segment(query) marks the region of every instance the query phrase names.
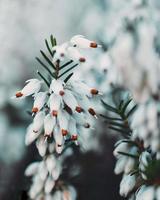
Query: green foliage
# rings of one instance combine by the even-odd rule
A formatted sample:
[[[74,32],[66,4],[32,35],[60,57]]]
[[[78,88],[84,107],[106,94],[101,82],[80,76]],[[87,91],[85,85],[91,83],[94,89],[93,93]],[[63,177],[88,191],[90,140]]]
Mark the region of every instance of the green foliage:
[[[52,79],[57,79],[62,78],[66,75],[68,76],[64,78],[64,81],[65,83],[72,77],[73,73],[74,72],[70,73],[78,64],[79,63],[73,64],[75,65],[70,66],[73,62],[73,60],[70,60],[65,63],[64,62],[61,66],[60,64],[61,64],[59,60],[56,61],[58,62],[53,63],[53,61],[52,61],[54,57],[55,51],[53,51],[53,47],[57,45],[56,39],[51,35],[49,40],[45,39],[45,43],[48,53],[48,54],[41,50],[40,51],[42,58],[40,58],[36,57],[36,59],[40,65],[40,66],[44,68],[48,75],[47,78],[38,71],[37,72],[37,73],[44,81],[49,88],[49,84],[50,85]],[[69,65],[69,69],[68,67]],[[68,69],[65,69],[66,68]],[[70,75],[67,75],[68,74]]]
[[[134,105],[131,109],[128,108],[133,99],[130,98],[126,100],[121,100],[117,106],[114,106],[110,105],[102,100],[101,101],[103,105],[107,112],[108,110],[113,116],[114,114],[114,117],[106,115],[101,114],[101,115],[105,120],[109,128],[120,133],[121,133],[124,138],[130,138],[132,131],[129,125],[129,118],[133,113],[135,110],[137,106],[138,105]]]

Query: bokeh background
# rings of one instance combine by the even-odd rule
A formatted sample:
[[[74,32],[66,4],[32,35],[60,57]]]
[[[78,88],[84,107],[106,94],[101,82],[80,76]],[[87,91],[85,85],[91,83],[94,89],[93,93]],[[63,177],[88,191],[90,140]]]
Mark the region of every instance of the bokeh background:
[[[25,130],[30,122],[30,118],[26,111],[32,107],[30,101],[12,101],[11,96],[24,85],[24,81],[28,79],[36,76],[36,69],[38,64],[34,58],[39,54],[39,50],[44,48],[44,39],[49,37],[51,33],[57,38],[58,44],[66,41],[74,35],[80,34],[97,41],[102,44],[105,51],[108,49],[114,37],[116,36],[118,27],[120,23],[120,16],[117,15],[117,10],[123,10],[125,6],[134,2],[138,2],[138,0],[133,1],[127,0],[86,0],[84,1],[77,0],[0,0],[0,92],[0,200],[10,200],[27,199],[26,194],[30,181],[23,176],[26,165],[39,157],[34,144],[26,148],[24,142]],[[75,162],[77,166],[81,166],[81,171],[79,176],[71,181],[78,191],[78,199],[83,200],[97,200],[102,199],[117,200],[121,199],[118,193],[118,188],[120,177],[114,175],[113,171],[115,162],[112,153],[115,139],[104,126],[95,138],[98,142],[94,148],[90,148],[86,153],[81,154],[77,153],[69,162],[71,164]],[[158,0],[154,1],[156,7],[160,6]]]

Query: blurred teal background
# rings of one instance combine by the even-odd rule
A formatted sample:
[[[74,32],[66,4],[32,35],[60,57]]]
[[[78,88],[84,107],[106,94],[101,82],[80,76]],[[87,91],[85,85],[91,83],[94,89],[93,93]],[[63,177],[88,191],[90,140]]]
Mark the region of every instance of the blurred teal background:
[[[0,200],[10,199],[13,194],[16,196],[11,199],[21,199],[21,192],[26,189],[23,174],[23,172],[27,164],[36,158],[36,151],[33,146],[26,148],[24,142],[25,130],[30,121],[30,119],[26,112],[26,108],[31,108],[31,101],[13,101],[11,98],[17,90],[23,87],[24,81],[30,78],[35,77],[38,64],[34,58],[39,55],[39,50],[44,48],[44,39],[49,37],[51,33],[57,38],[58,44],[70,39],[73,35],[80,34],[97,41],[103,45],[106,50],[117,33],[116,31],[119,24],[119,19],[116,14],[116,10],[122,8],[132,2],[138,2],[138,0],[133,1],[127,0],[84,0],[86,1],[77,0],[0,0],[0,87]],[[113,176],[113,169],[114,163],[112,155],[112,140],[108,141],[104,135],[106,144],[111,143],[107,146],[103,144],[104,152],[99,156],[91,153],[91,162],[94,166],[97,160],[102,163],[106,156],[105,164],[101,165],[94,169],[92,174],[87,177],[89,181],[98,170],[102,171],[103,180],[99,179],[98,185],[102,185],[99,194],[97,188],[97,193],[91,200],[98,199],[100,194],[104,197],[107,193],[111,195],[109,199],[118,200],[118,190],[115,186],[119,178]],[[85,193],[88,186],[88,200],[91,199],[92,187],[89,182],[83,191],[84,185],[77,186],[82,190],[81,194]],[[153,0],[153,5],[160,8],[160,1]],[[113,183],[106,182],[112,177]],[[25,187],[20,187],[22,181]],[[86,160],[81,159],[82,165]],[[85,169],[92,166],[88,164]],[[111,5],[115,10],[111,10]],[[96,177],[94,180],[96,186]],[[88,161],[88,153],[86,158]],[[85,179],[80,180],[84,181]]]

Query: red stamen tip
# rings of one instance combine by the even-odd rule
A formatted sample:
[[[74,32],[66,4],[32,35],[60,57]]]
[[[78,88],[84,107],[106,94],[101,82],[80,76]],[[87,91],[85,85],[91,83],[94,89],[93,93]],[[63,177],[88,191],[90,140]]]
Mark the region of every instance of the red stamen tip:
[[[58,114],[59,113],[55,110],[53,110],[52,113],[52,115],[56,117]]]
[[[36,113],[40,110],[36,107],[33,107],[32,110],[33,113]]]
[[[96,95],[100,92],[96,89],[94,88],[90,90],[90,92],[92,95]]]
[[[82,57],[80,58],[79,59],[80,62],[85,62],[87,60],[83,57]]]
[[[20,92],[17,92],[16,95],[17,98],[22,97],[24,95]]]
[[[59,90],[59,95],[62,96],[66,93],[62,90],[60,92]]]
[[[88,111],[91,115],[95,116],[96,114],[96,113],[93,108],[89,108]]]
[[[68,131],[64,129],[61,130],[63,136],[66,136],[68,133]]]
[[[71,140],[76,141],[78,138],[78,136],[76,135],[72,135],[71,138]]]
[[[63,57],[64,57],[64,53],[61,53],[60,56]]]
[[[77,106],[75,110],[79,113],[80,113],[84,110],[79,106]]]
[[[91,42],[90,45],[91,48],[97,48],[97,46],[98,46],[96,42]]]

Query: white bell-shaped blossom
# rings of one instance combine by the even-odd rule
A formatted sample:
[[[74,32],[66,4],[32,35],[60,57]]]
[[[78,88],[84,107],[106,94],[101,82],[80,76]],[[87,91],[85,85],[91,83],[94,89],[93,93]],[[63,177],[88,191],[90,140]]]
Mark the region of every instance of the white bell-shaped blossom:
[[[37,173],[39,165],[39,162],[34,162],[29,165],[28,166],[25,171],[25,175],[27,176],[31,176]]]
[[[51,178],[53,177],[48,176],[47,180],[46,180],[44,189],[45,193],[49,194],[52,190],[54,187],[55,183],[53,179]]]
[[[55,80],[52,80],[50,87],[50,93],[53,92],[57,95],[62,95],[60,96],[64,95],[60,93],[64,91],[64,85],[63,80],[62,82],[59,78],[58,80],[54,79]]]
[[[58,120],[61,132],[63,136],[66,136],[67,135],[69,131],[68,130],[68,125],[70,118],[69,114],[65,111],[60,110],[58,116]]]
[[[54,127],[56,123],[56,118],[50,114],[49,114],[45,116],[44,121],[44,136],[48,136],[47,137],[52,135]]]
[[[56,126],[54,130],[54,131],[53,135],[55,140],[56,146],[56,150],[59,155],[62,151],[63,150],[63,146],[64,140],[59,128],[59,127]]]
[[[53,52],[56,52],[54,53],[53,62],[54,62],[58,60],[61,61],[63,61],[66,56],[66,52],[68,45],[68,43],[62,43],[64,44],[54,46],[52,49]]]
[[[75,35],[77,36],[73,36],[70,41],[70,42],[74,47],[83,48],[97,48],[98,46],[96,42],[86,39],[84,36],[80,35]]]
[[[33,94],[35,94],[40,90],[41,86],[41,85],[43,82],[37,79],[30,79],[26,81],[27,84],[25,86],[22,90],[16,93],[15,97],[17,98],[29,96]]]
[[[39,131],[39,133],[35,133],[33,130],[33,123],[32,125],[31,123],[27,129],[26,135],[25,138],[25,143],[26,145],[30,145],[33,141],[39,137],[40,133]]]
[[[65,90],[65,94],[63,95],[63,99],[64,101],[67,105],[68,106],[70,107],[72,111],[75,111],[77,107],[79,107],[78,103],[76,99],[72,93],[71,91],[67,90]]]
[[[33,113],[36,113],[41,110],[46,102],[47,98],[47,92],[40,92],[36,94],[34,98],[34,102],[32,110]]]
[[[44,137],[45,136],[41,136],[37,139],[36,144],[36,146],[40,155],[40,156],[44,157],[47,151],[47,142],[45,142]]]
[[[155,194],[154,187],[152,186],[147,186],[149,187],[145,186],[143,187],[141,187],[136,196],[136,200],[154,200],[155,198]]]
[[[77,81],[72,81],[71,83],[73,90],[77,93],[81,94],[82,95],[86,95],[90,97],[91,95],[95,95],[99,94],[99,92],[96,88],[92,88],[88,86],[88,85],[83,82]]]
[[[131,192],[135,186],[136,182],[136,178],[135,175],[124,175],[121,181],[120,186],[120,195],[124,197],[128,197],[126,196],[130,193],[128,192]]]
[[[42,128],[44,124],[44,119],[45,115],[43,111],[41,111],[37,113],[33,121],[33,130],[35,133],[39,132]]]
[[[49,99],[49,103],[48,101],[51,113],[53,116],[57,116],[58,114],[59,108],[60,110],[61,103],[62,101],[61,96],[58,95],[54,93],[52,93]]]
[[[86,61],[86,58],[81,54],[77,48],[73,47],[68,47],[67,52],[68,59],[69,57],[70,59],[75,61],[78,62],[82,63]]]

